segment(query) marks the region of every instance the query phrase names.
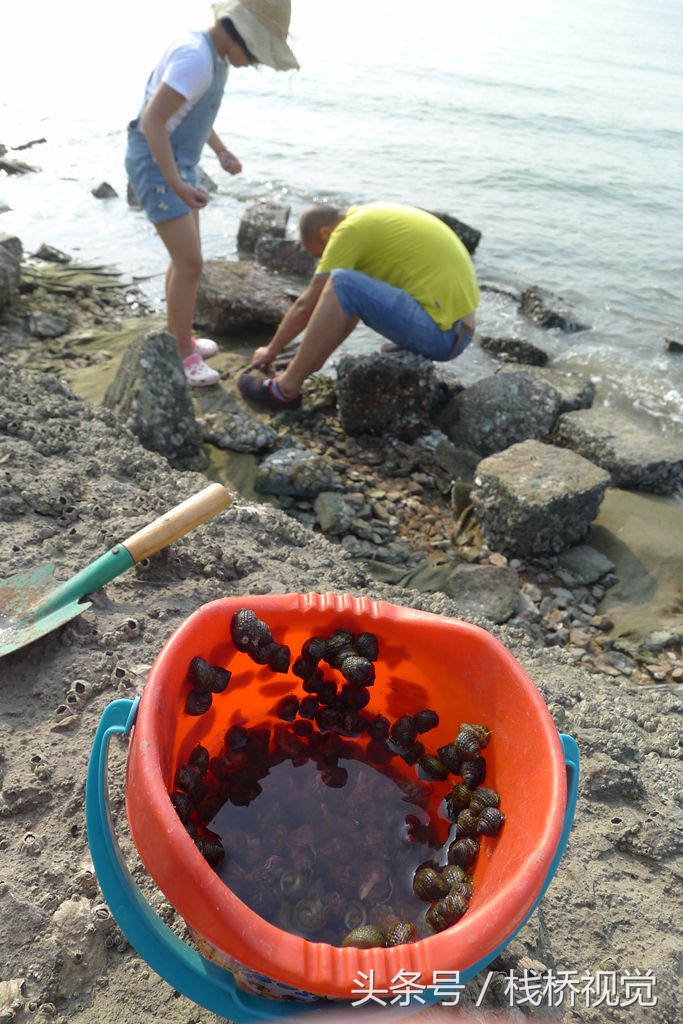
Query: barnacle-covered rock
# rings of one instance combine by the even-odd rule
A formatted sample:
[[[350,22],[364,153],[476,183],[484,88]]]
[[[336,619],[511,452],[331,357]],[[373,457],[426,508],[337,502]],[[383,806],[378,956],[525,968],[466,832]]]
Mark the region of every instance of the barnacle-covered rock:
[[[386,935],[386,946],[391,947],[403,944],[416,942],[418,938],[417,929],[415,925],[411,922],[401,922],[389,929]]]
[[[429,867],[424,867],[416,870],[413,881],[413,892],[418,898],[428,902],[438,899],[447,894],[449,888],[441,874],[437,869]]]
[[[376,661],[378,657],[379,649],[378,641],[376,636],[369,632],[362,632],[354,638],[353,645],[357,654],[362,657],[367,659],[372,662]]]
[[[505,817],[496,807],[487,807],[480,813],[477,823],[477,831],[482,834],[493,836],[497,835],[504,823]]]
[[[460,767],[460,773],[463,779],[464,783],[472,789],[480,785],[484,782],[486,774],[486,763],[484,757],[475,757],[475,758],[462,761]]]
[[[372,925],[363,925],[350,931],[344,938],[342,942],[342,947],[354,947],[366,949],[376,947],[384,947],[386,943],[384,934],[380,929]]]
[[[466,869],[473,863],[479,851],[479,842],[475,839],[471,837],[461,839],[457,839],[449,845],[448,852],[448,863],[457,865]]]

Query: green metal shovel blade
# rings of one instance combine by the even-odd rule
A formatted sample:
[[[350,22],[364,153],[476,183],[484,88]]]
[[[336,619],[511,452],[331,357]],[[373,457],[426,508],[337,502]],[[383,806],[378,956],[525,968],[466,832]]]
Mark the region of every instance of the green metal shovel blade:
[[[61,583],[55,579],[52,564],[43,564],[0,581],[0,657],[20,648],[66,623],[90,607],[91,602],[82,600],[86,595],[93,592],[133,565],[134,561],[124,546],[118,545],[91,563],[68,581]]]

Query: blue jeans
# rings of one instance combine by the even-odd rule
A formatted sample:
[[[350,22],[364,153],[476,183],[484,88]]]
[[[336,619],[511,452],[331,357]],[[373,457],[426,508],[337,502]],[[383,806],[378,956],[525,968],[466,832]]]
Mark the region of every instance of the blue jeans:
[[[446,361],[460,354],[472,340],[473,334],[462,328],[462,321],[458,320],[449,330],[442,330],[418,302],[409,293],[359,271],[341,268],[332,270],[330,275],[336,296],[345,315],[358,317],[368,326],[400,347],[434,361]],[[456,341],[459,336],[460,344],[456,347]]]

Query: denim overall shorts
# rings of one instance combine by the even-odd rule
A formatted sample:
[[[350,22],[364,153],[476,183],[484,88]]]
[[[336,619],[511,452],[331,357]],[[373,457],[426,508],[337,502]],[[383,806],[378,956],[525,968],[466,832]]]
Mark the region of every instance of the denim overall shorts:
[[[219,58],[209,32],[204,32],[213,53],[213,78],[210,86],[171,134],[170,141],[174,157],[182,180],[192,185],[197,185],[197,167],[203,147],[210,136],[221,102],[227,78],[228,68],[226,63]],[[191,210],[170,187],[153,157],[138,118],[129,123],[125,165],[129,180],[149,220],[154,224],[184,216]]]

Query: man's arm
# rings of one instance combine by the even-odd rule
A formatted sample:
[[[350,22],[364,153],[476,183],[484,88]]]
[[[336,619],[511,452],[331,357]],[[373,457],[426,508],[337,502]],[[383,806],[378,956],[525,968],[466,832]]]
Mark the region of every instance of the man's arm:
[[[271,341],[267,346],[256,349],[252,358],[252,365],[259,367],[267,367],[287,345],[305,329],[316,307],[323,289],[329,278],[327,274],[316,274],[305,290],[293,304],[281,321]]]

